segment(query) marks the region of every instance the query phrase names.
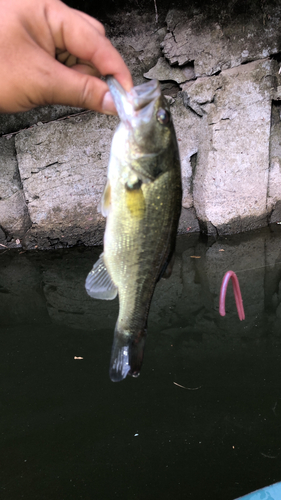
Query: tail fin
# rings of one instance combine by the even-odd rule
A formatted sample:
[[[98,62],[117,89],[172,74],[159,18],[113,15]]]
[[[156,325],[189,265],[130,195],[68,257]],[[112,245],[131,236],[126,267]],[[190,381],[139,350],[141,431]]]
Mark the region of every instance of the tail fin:
[[[134,377],[138,377],[139,376],[144,354],[144,348],[147,331],[146,329],[141,330],[136,334],[132,335],[121,333],[115,328],[113,345],[112,348],[109,375],[110,373],[110,378],[114,383],[123,380],[128,374]]]

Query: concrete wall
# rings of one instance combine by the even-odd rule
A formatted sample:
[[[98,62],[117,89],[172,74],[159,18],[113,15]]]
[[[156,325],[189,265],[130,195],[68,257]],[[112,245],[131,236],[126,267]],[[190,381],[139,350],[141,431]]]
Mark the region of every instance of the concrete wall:
[[[170,104],[180,146],[183,186],[183,208],[179,232],[203,231],[208,234],[223,235],[242,232],[281,221],[281,126],[280,117],[281,81],[279,73],[281,57],[281,6],[278,2],[246,0],[226,2],[224,9],[218,9],[211,2],[208,9],[198,7],[191,1],[188,5],[160,12],[159,21],[156,25],[154,11],[118,12],[107,17],[105,24],[109,38],[122,54],[132,72],[136,85],[150,78],[158,78]],[[67,107],[53,106],[15,115],[0,115],[0,244],[11,247],[38,248],[52,248],[75,245],[80,242],[86,245],[101,244],[105,221],[96,210],[105,181],[111,140],[118,119]]]

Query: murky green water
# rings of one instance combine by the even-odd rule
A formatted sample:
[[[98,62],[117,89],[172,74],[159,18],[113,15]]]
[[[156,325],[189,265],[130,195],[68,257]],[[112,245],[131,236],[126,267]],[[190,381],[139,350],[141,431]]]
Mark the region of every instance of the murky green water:
[[[104,302],[89,299],[84,290],[84,280],[101,249],[77,249],[44,253],[25,253],[10,251],[0,253],[0,320],[1,324],[0,405],[1,456],[0,465],[0,495],[3,500],[32,499],[46,500],[83,499],[162,499],[231,500],[243,494],[281,479],[281,234],[277,225],[259,232],[207,243],[194,235],[179,237],[173,275],[169,280],[160,282],[155,294],[149,318],[149,333],[141,377],[114,384],[109,380],[108,371],[113,330],[118,311],[118,301]],[[218,315],[218,297],[223,274],[230,268],[238,273],[247,320],[239,322],[230,285],[228,289],[225,319]]]

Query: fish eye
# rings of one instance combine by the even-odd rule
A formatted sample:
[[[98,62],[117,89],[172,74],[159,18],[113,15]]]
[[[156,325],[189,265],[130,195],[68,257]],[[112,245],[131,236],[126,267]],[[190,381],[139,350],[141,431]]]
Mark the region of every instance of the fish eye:
[[[157,112],[156,116],[159,123],[165,125],[167,125],[170,121],[170,113],[164,109],[162,108],[160,108]]]

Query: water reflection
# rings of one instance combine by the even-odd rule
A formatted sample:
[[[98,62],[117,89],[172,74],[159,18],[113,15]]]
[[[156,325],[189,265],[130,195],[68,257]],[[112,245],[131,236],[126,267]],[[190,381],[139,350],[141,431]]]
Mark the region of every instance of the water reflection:
[[[280,479],[281,413],[280,342],[281,302],[281,228],[276,225],[268,229],[225,239],[204,241],[197,235],[179,236],[172,278],[158,283],[149,316],[147,345],[141,376],[136,380],[129,379],[114,385],[107,376],[113,331],[118,312],[118,301],[97,301],[88,297],[84,289],[85,278],[101,250],[80,248],[46,253],[8,251],[0,253],[0,303],[2,359],[0,371],[1,389],[1,450],[6,459],[1,465],[0,490],[4,499],[119,498],[126,499],[215,498],[229,500]],[[217,312],[221,278],[230,268],[238,274],[247,320],[239,322],[231,287],[227,292],[226,316],[222,319]],[[75,361],[74,356],[84,357]]]

